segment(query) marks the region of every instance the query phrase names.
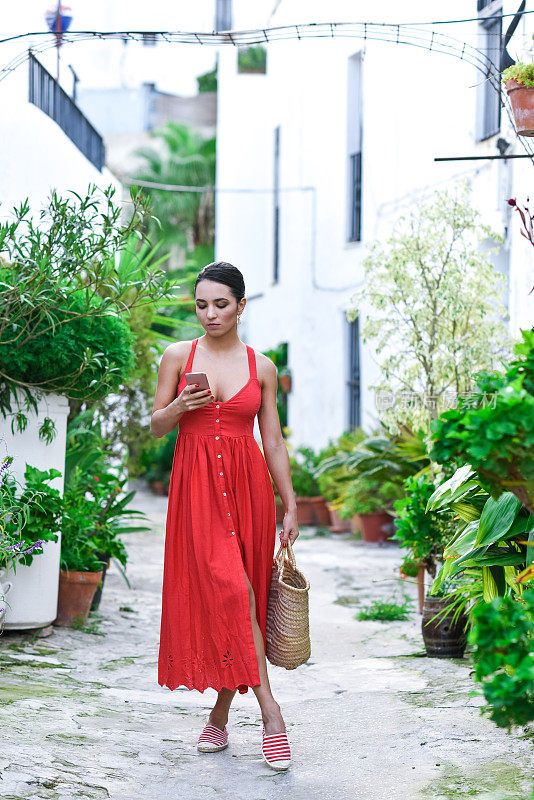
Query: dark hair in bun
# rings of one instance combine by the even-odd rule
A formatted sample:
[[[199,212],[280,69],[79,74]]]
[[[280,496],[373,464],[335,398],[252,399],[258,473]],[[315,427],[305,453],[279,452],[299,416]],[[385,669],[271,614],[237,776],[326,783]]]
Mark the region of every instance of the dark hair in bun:
[[[238,268],[227,262],[223,261],[217,261],[206,265],[199,273],[196,279],[194,287],[194,294],[196,294],[196,288],[198,283],[202,280],[209,280],[223,284],[229,287],[233,295],[238,303],[245,295],[245,285],[243,276],[241,272]]]

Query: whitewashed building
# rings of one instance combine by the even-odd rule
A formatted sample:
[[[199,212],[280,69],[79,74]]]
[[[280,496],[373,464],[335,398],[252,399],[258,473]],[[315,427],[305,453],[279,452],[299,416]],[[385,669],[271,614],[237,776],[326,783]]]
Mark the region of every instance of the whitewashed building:
[[[264,350],[286,341],[293,380],[288,403],[288,423],[293,443],[320,446],[354,424],[371,430],[376,420],[375,396],[368,388],[378,374],[372,348],[360,341],[357,323],[348,324],[346,314],[351,296],[362,283],[365,247],[379,237],[387,237],[399,216],[460,176],[470,176],[473,200],[487,222],[506,237],[494,264],[508,275],[508,304],[512,333],[533,323],[534,295],[527,295],[534,282],[532,248],[519,234],[519,219],[506,202],[511,195],[524,200],[533,184],[534,168],[531,159],[434,161],[439,157],[483,156],[524,153],[512,125],[485,77],[464,59],[429,50],[429,27],[420,29],[422,48],[403,44],[404,29],[397,42],[342,37],[299,39],[297,25],[314,22],[373,22],[413,24],[431,19],[474,20],[435,28],[461,44],[467,42],[494,58],[496,35],[506,30],[512,18],[499,18],[516,12],[520,0],[452,1],[438,11],[421,0],[367,4],[362,12],[351,2],[312,3],[290,0],[263,3],[263,19],[259,21],[260,2],[253,8],[242,0],[234,0],[232,30],[293,25],[288,41],[267,41],[266,74],[241,74],[235,47],[220,47],[219,66],[216,258],[236,264],[245,274],[248,302],[243,317],[242,335],[254,348]],[[508,49],[512,57],[532,56],[533,17],[523,16]]]

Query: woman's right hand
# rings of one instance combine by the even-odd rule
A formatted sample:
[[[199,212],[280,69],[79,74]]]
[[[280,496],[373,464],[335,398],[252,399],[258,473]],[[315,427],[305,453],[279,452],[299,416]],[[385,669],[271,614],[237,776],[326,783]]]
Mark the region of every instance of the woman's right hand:
[[[176,406],[180,414],[200,408],[210,404],[214,399],[210,389],[197,390],[196,385],[187,384],[176,399]]]

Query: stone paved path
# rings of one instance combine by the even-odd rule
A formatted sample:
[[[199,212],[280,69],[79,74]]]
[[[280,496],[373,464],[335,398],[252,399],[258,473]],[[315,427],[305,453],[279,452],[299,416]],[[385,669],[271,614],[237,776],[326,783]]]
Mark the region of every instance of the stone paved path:
[[[125,536],[129,557],[129,589],[114,564],[109,571],[98,615],[91,616],[93,633],[59,627],[46,639],[22,632],[4,632],[0,638],[0,796],[6,800],[102,798],[117,800],[416,800],[476,797],[485,800],[528,800],[534,773],[533,735],[508,735],[480,714],[481,697],[473,695],[469,661],[427,659],[424,655],[413,585],[397,580],[400,553],[395,545],[367,546],[349,535],[335,536],[304,528],[296,545],[297,561],[310,580],[312,656],[308,664],[294,671],[268,666],[274,693],[282,708],[293,752],[293,765],[287,773],[273,773],[261,758],[261,719],[254,694],[236,695],[229,720],[230,746],[218,754],[198,754],[195,742],[217,694],[211,688],[204,693],[158,686],[156,673],[166,500],[139,493],[134,504],[151,513],[152,533]],[[413,610],[407,622],[359,622],[353,615],[373,599],[400,598],[410,596]]]

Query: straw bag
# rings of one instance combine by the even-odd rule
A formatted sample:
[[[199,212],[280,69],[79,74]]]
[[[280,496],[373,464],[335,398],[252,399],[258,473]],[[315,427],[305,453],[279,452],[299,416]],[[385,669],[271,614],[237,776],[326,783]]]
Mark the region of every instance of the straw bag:
[[[307,661],[311,652],[309,629],[309,582],[297,567],[291,543],[288,539],[286,548],[282,544],[273,560],[267,612],[266,637],[266,656],[270,663],[289,669],[293,669]]]

